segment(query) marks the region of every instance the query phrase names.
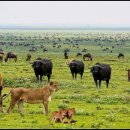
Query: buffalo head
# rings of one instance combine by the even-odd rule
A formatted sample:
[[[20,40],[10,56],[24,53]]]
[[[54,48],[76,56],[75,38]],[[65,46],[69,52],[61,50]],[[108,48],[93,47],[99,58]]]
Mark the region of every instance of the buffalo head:
[[[32,67],[34,68],[38,68],[42,66],[44,63],[41,61],[36,61],[32,63]]]
[[[77,67],[77,63],[73,62],[72,61],[69,65],[70,68],[74,68]]]
[[[92,74],[97,74],[102,68],[99,63],[97,63],[91,68],[90,72],[94,73]]]

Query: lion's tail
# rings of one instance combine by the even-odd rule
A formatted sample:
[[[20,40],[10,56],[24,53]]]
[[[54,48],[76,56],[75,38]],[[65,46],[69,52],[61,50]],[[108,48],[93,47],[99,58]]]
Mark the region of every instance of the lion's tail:
[[[11,91],[7,94],[5,94],[2,96],[2,100],[3,100],[10,95],[13,90],[14,89],[10,90]]]

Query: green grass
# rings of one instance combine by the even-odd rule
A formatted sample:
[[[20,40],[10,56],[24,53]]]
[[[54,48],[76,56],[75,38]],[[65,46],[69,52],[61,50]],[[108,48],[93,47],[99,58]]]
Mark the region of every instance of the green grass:
[[[4,113],[0,113],[0,128],[26,128],[28,129],[41,128],[39,129],[46,128],[56,129],[61,128],[65,129],[69,128],[73,129],[78,128],[130,128],[130,82],[128,82],[127,72],[126,69],[130,68],[130,52],[129,54],[130,46],[130,32],[108,32],[74,31],[36,31],[29,31],[25,30],[21,31],[6,30],[6,31],[0,30],[0,42],[8,42],[12,41],[16,45],[20,43],[26,44],[29,43],[33,43],[38,48],[37,52],[31,52],[32,56],[31,63],[38,57],[45,58],[50,58],[53,63],[53,69],[51,79],[51,81],[58,81],[60,85],[60,90],[52,95],[52,100],[49,104],[49,113],[47,117],[43,112],[43,104],[30,104],[24,103],[23,111],[24,111],[23,115],[19,115],[17,104],[13,110],[10,114]],[[17,53],[18,57],[18,61],[16,63],[12,60],[6,63],[4,62],[0,63],[0,72],[4,78],[4,86],[3,93],[8,93],[11,88],[21,87],[30,88],[39,88],[46,84],[47,84],[47,77],[45,76],[42,83],[37,83],[32,66],[29,62],[25,61],[26,55],[31,47],[17,46],[11,46],[7,48],[5,44],[0,46],[6,53],[10,51]],[[110,64],[112,70],[112,74],[108,90],[104,81],[102,82],[101,89],[96,89],[94,81],[91,73],[88,67],[93,65],[97,62]],[[82,60],[85,65],[85,70],[82,81],[78,74],[76,80],[72,80],[72,76],[69,68],[65,63],[63,50],[68,47],[71,49],[69,53],[69,59],[75,59]],[[60,108],[70,108],[72,107],[76,108],[76,112],[73,118],[76,122],[69,124],[56,123],[52,124],[49,123],[49,119],[53,111],[57,111]],[[74,39],[78,38],[82,39],[87,38],[91,39],[91,41],[80,41],[79,48],[70,48],[69,45],[63,44],[65,42],[65,38]],[[79,51],[82,51],[83,47],[89,50],[93,57],[93,61],[83,61],[82,57],[76,57],[76,53]],[[111,46],[114,45],[113,53],[107,52],[103,52],[101,47],[97,45],[100,43],[104,45],[104,48],[107,47],[111,49]],[[61,38],[61,42],[55,39],[55,41],[63,46],[60,48],[53,48],[52,45],[54,38]],[[98,37],[112,39],[111,42],[95,42],[94,39]],[[10,96],[4,100],[3,103],[5,105],[4,109],[7,111],[10,101]],[[114,44],[121,43],[120,38],[126,39],[125,46],[118,46]],[[40,47],[41,45],[45,45],[50,51],[43,53]],[[123,52],[125,55],[125,59],[118,59],[117,56],[119,52]],[[46,37],[49,37],[49,40],[41,40]],[[27,38],[23,42],[20,38]],[[115,42],[115,37],[119,41]],[[7,37],[11,34],[10,38]],[[15,36],[17,36],[17,41]]]

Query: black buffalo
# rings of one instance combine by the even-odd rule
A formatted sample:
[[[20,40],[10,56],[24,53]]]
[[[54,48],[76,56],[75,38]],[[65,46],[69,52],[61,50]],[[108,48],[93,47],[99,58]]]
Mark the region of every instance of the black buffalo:
[[[88,60],[91,60],[91,62],[93,58],[92,57],[90,53],[87,53],[83,55],[83,59],[84,61],[87,56]]]
[[[28,53],[26,59],[26,61],[30,61],[32,56],[30,55],[32,54]]]
[[[43,52],[48,52],[48,50],[49,49],[45,48],[44,47]]]
[[[64,58],[67,59],[68,59],[68,52],[66,50],[64,53]]]
[[[10,59],[14,59],[15,63],[17,60],[17,55],[11,52],[8,52],[6,55],[5,62],[9,61],[7,60]]]
[[[122,58],[120,57],[124,58],[124,54],[123,53],[119,53],[118,58]]]
[[[75,78],[76,79],[77,74],[80,74],[81,76],[81,80],[84,72],[84,63],[81,61],[76,60],[72,60],[70,64],[69,65],[73,79]]]
[[[106,81],[106,87],[108,88],[109,81],[111,77],[111,67],[107,64],[103,64],[97,63],[91,68],[91,72],[93,76],[97,89],[98,87],[98,82],[97,82],[99,79],[99,89],[101,85],[101,81],[104,80]]]
[[[81,56],[82,56],[82,53],[78,52],[76,55],[76,57]]]
[[[42,80],[43,75],[48,77],[48,82],[50,82],[50,76],[51,78],[53,64],[52,64],[51,60],[47,59],[43,59],[39,58],[37,60],[33,62],[32,66],[33,68],[38,81],[39,81],[39,78],[41,82]],[[40,75],[40,79],[39,77]]]

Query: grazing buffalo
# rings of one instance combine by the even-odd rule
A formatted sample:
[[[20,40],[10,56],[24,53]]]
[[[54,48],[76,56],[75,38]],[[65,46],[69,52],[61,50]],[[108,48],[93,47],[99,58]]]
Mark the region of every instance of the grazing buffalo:
[[[71,50],[67,48],[63,51],[65,52],[69,52]]]
[[[84,63],[81,61],[76,60],[72,60],[69,65],[73,79],[75,78],[76,79],[77,74],[80,74],[81,76],[81,80],[84,72]]]
[[[68,59],[68,51],[64,51],[64,58],[67,59]]]
[[[82,56],[82,53],[78,52],[76,55],[76,57],[81,56]]]
[[[49,49],[45,48],[44,47],[43,52],[48,52],[48,50]]]
[[[87,52],[87,49],[84,48],[82,51],[83,52]]]
[[[50,77],[52,73],[52,69],[53,65],[51,61],[52,60],[46,59],[37,58],[36,61],[33,62],[32,66],[33,68],[38,81],[39,81],[39,75],[40,77],[40,81],[42,81],[42,79],[43,75],[48,77],[48,82],[50,82]]]
[[[89,61],[90,59],[92,62],[92,58],[93,59],[90,53],[87,53],[83,55],[83,59],[84,61],[87,56]]]
[[[29,51],[33,51],[32,52],[37,50],[37,48],[35,47],[31,47],[33,48],[29,49]]]
[[[0,62],[4,61],[3,60],[3,54],[0,54]]]
[[[119,53],[118,58],[122,58],[120,57],[124,58],[124,54],[123,53]]]
[[[8,60],[8,59],[12,59],[13,58],[16,63],[17,59],[17,55],[12,53],[13,52],[8,52],[6,55],[5,62],[9,61]]]
[[[4,53],[1,49],[0,51],[0,54],[3,54],[4,56]]]
[[[99,89],[101,85],[101,81],[104,80],[106,81],[106,87],[108,88],[109,81],[111,77],[111,67],[107,64],[103,64],[97,63],[91,68],[91,72],[93,76],[96,86],[98,89],[98,85],[97,80],[99,80]]]
[[[26,61],[30,61],[31,59],[31,55],[32,54],[28,53],[26,59]]]
[[[62,46],[60,45],[59,44],[57,48],[60,48]]]

